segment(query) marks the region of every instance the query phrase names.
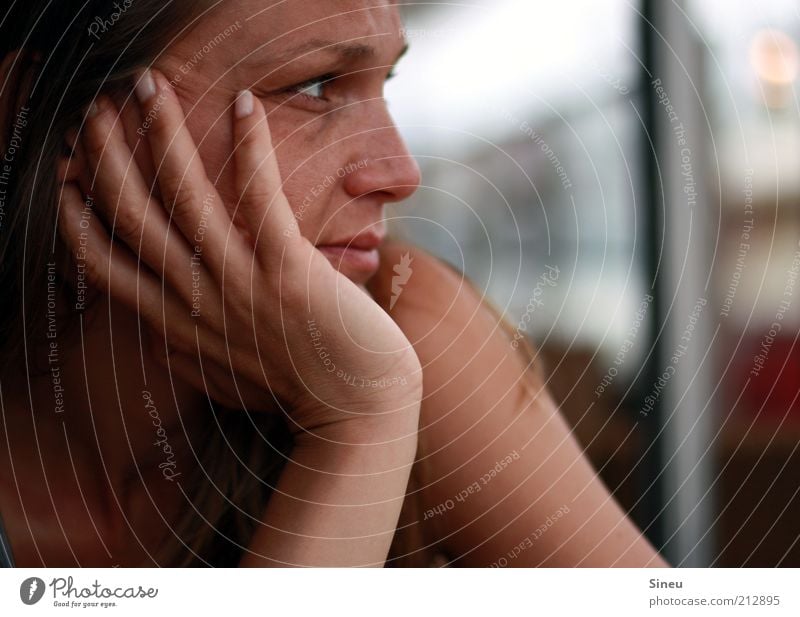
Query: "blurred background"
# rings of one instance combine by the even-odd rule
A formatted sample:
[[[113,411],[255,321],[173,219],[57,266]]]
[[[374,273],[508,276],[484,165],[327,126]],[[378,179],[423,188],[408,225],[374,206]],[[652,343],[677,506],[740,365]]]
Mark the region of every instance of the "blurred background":
[[[412,47],[386,91],[391,109],[423,171],[423,184],[411,202],[389,212],[394,230],[462,269],[514,326],[533,341],[553,394],[609,489],[674,566],[800,566],[800,274],[800,106],[797,99],[800,64],[800,0],[563,0],[554,3],[523,0],[468,0],[458,3],[405,3],[405,34]]]

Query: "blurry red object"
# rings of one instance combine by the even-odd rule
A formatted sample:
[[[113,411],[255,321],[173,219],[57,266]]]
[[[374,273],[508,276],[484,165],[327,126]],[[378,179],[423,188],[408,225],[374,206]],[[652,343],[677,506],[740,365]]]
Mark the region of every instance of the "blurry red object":
[[[744,384],[749,379],[749,383],[742,397],[742,401],[748,412],[765,419],[800,421],[800,342],[787,337],[776,337],[769,347],[763,337],[748,348],[750,352],[744,357],[743,378],[740,383]]]

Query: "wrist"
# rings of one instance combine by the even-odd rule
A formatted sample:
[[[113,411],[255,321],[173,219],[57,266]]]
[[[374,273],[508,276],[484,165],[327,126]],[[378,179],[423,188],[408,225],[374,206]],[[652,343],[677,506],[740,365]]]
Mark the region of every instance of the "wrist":
[[[421,404],[421,388],[414,387],[407,390],[389,395],[385,393],[359,393],[344,400],[337,396],[337,402],[333,402],[330,398],[325,401],[317,398],[308,400],[293,408],[289,419],[291,429],[297,438],[338,441],[349,444],[372,444],[399,438],[411,434],[416,435],[418,429]]]
[[[364,473],[383,473],[393,470],[410,469],[416,458],[418,439],[419,413],[420,406],[418,402],[404,407],[388,410],[383,414],[378,414],[337,416],[331,421],[295,431],[292,458],[316,470],[335,474]],[[324,417],[328,410],[321,410]]]
[[[292,415],[300,426],[306,428],[316,428],[341,421],[347,425],[365,425],[377,430],[384,425],[391,424],[390,419],[400,423],[404,418],[416,424],[423,392],[422,385],[423,379],[421,365],[412,348],[396,357],[392,363],[378,370],[374,368],[349,371],[335,365],[332,370],[320,371],[313,378],[305,381],[295,389],[301,393],[291,401]]]

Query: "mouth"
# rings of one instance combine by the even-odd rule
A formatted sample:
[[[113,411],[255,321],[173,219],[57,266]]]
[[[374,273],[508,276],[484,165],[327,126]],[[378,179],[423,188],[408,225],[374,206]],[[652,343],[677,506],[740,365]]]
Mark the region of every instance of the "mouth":
[[[375,232],[366,232],[353,237],[329,243],[317,245],[317,249],[324,254],[335,268],[356,282],[365,282],[376,273],[380,265],[379,248],[384,239],[384,234]]]

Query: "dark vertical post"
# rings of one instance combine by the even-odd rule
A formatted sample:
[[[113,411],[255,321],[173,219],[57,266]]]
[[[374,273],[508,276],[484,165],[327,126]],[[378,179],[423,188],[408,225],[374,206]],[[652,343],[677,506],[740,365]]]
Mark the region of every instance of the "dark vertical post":
[[[639,248],[646,290],[655,298],[650,308],[647,331],[648,349],[645,366],[636,388],[637,395],[634,407],[644,437],[643,443],[647,451],[639,470],[639,481],[643,498],[634,514],[637,523],[647,530],[647,536],[660,551],[663,547],[666,537],[666,526],[664,520],[664,478],[661,472],[664,454],[663,435],[663,403],[660,398],[644,418],[638,412],[643,406],[650,387],[658,378],[660,360],[663,356],[663,337],[658,335],[665,318],[663,307],[663,278],[662,267],[664,240],[664,189],[658,166],[658,153],[662,151],[659,132],[656,128],[657,101],[651,83],[656,73],[657,24],[656,3],[664,0],[642,0],[640,31],[643,63],[640,80],[643,126],[640,145],[644,171],[638,220],[640,226],[637,233],[642,240]]]

